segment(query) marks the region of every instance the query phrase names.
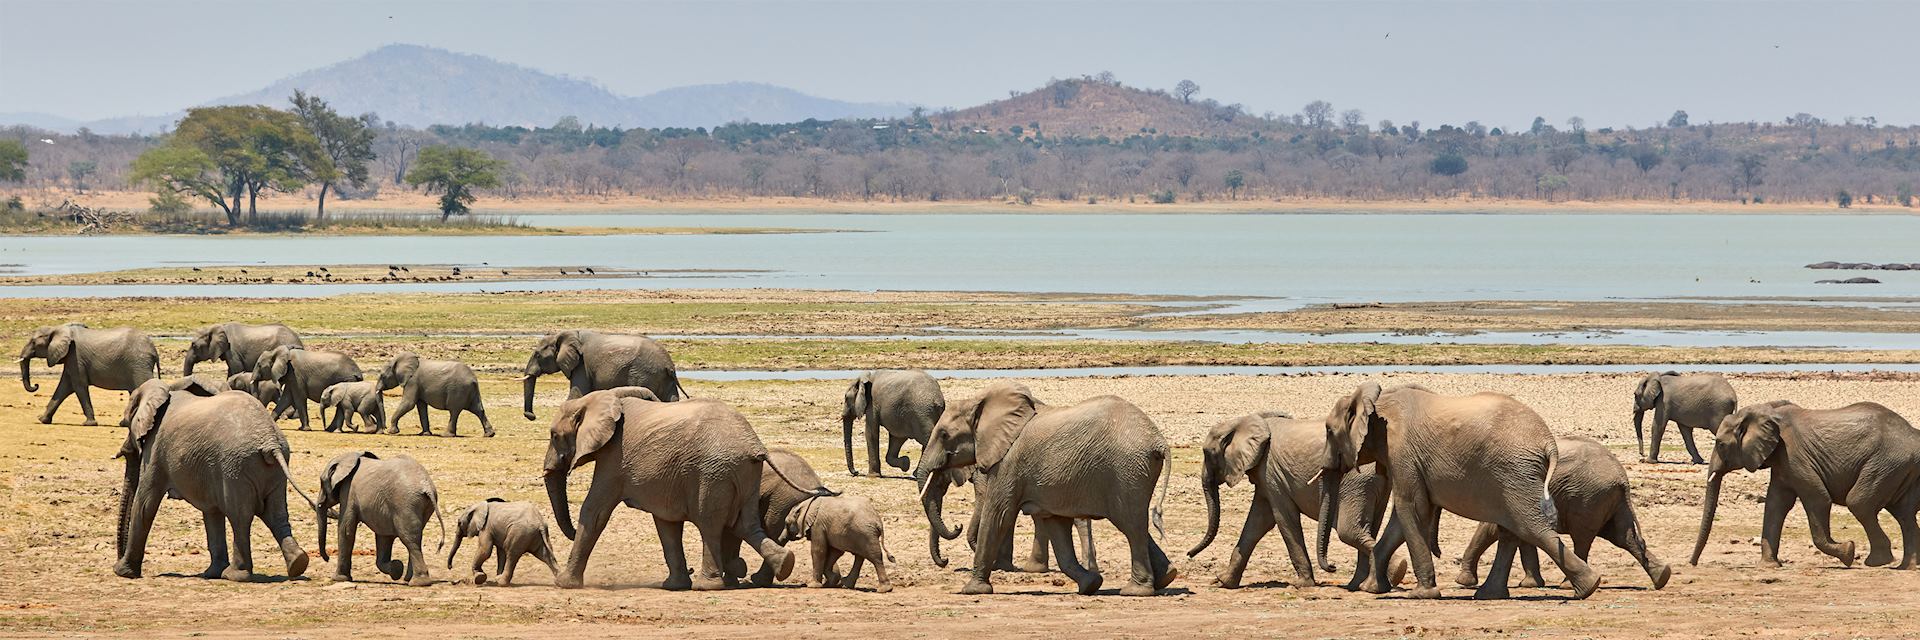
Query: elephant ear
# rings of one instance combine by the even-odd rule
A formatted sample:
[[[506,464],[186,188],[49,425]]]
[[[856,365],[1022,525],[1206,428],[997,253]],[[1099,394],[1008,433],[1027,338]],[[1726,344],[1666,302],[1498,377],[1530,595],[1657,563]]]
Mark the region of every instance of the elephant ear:
[[[1636,393],[1636,400],[1638,408],[1651,408],[1657,403],[1663,391],[1660,379],[1663,374],[1649,374],[1641,382]]]
[[[556,353],[556,363],[562,373],[570,374],[581,365],[582,354],[579,347],[577,334],[573,332],[563,332],[560,336],[558,342],[558,349]]]
[[[73,336],[75,325],[64,325],[53,328],[50,336],[46,360],[49,366],[64,363],[72,352]]]
[[[1367,444],[1371,435],[1372,421],[1378,417],[1377,403],[1382,390],[1378,383],[1370,381],[1359,386],[1351,397],[1351,416],[1348,424],[1347,443],[1348,450],[1345,454],[1353,456],[1347,463],[1347,468],[1356,468],[1359,463],[1359,453]]]
[[[280,381],[285,379],[291,366],[291,361],[294,355],[292,350],[285,347],[279,347],[272,352],[269,367],[269,373],[272,380]]]
[[[1756,471],[1764,465],[1780,444],[1782,423],[1787,419],[1776,405],[1764,405],[1753,409],[1753,413],[1745,423],[1739,444],[1748,471]]]
[[[209,339],[210,351],[223,361],[234,362],[235,360],[226,325],[215,325],[209,329]]]
[[[146,444],[163,420],[172,396],[172,392],[165,383],[158,380],[149,380],[134,391],[131,400],[133,416],[129,424],[129,432],[126,445],[120,453],[139,455],[144,449]]]
[[[1015,383],[997,383],[984,392],[976,410],[974,422],[976,433],[976,463],[984,470],[991,470],[1006,456],[1026,425],[1037,413],[1037,403],[1025,386]]]
[[[574,467],[580,466],[593,454],[613,440],[624,420],[623,398],[636,396],[617,393],[610,391],[593,393],[584,397],[578,418],[579,422],[575,432],[575,453],[572,463]]]
[[[867,413],[872,402],[872,373],[868,372],[861,375],[852,382],[848,391],[848,396],[851,401],[852,415],[861,416]]]
[[[356,473],[362,461],[369,459],[379,459],[377,455],[370,452],[363,451],[356,454],[342,457],[330,462],[323,475],[323,480],[321,490],[327,501],[338,504],[341,498],[339,494]]]
[[[477,535],[484,530],[490,517],[490,513],[494,502],[491,500],[471,506],[461,515],[458,527],[458,534],[463,537]]]
[[[197,376],[190,376],[179,380],[169,386],[170,391],[183,391],[199,397],[211,397],[228,389],[215,388],[214,384]]]
[[[1270,430],[1263,418],[1250,416],[1235,421],[1226,435],[1226,440],[1223,444],[1222,457],[1228,468],[1228,472],[1223,479],[1230,487],[1236,486],[1246,477],[1265,455],[1270,437]]]

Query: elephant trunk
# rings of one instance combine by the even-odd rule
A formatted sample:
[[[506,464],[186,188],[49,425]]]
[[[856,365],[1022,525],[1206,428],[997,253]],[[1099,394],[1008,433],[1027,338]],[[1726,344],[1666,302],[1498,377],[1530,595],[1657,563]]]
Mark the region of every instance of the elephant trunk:
[[[1336,469],[1324,469],[1321,473],[1321,502],[1317,524],[1316,545],[1316,557],[1320,558],[1323,565],[1326,564],[1329,552],[1331,530],[1338,517],[1339,504],[1338,499],[1339,489],[1343,472]]]
[[[523,415],[528,421],[536,420],[533,407],[534,397],[538,375],[534,373],[528,373],[523,379]]]
[[[930,526],[929,541],[930,556],[937,566],[946,567],[947,561],[941,554],[940,539],[953,540],[961,534],[962,529],[949,529],[943,520],[942,511],[945,495],[949,486],[948,478],[931,474],[925,478],[921,496],[922,505]]]
[[[184,360],[183,373],[183,377],[192,376],[194,367],[200,359],[190,348],[188,353]]]
[[[327,539],[326,532],[328,524],[328,507],[326,503],[327,497],[323,496],[321,502],[315,504],[318,548],[322,561],[331,562],[327,549]],[[345,549],[342,553],[352,553],[351,549]]]
[[[1709,470],[1709,477],[1704,496],[1702,517],[1695,544],[1689,563],[1696,566],[1709,538],[1716,512],[1722,485],[1722,480],[1728,471],[1718,468]]]
[[[140,458],[138,453],[126,453],[124,476],[118,511],[116,543],[116,553],[121,557],[125,557],[127,542],[130,532],[132,503],[137,489],[140,470]]]
[[[454,543],[447,556],[446,565],[447,569],[451,570],[453,566],[454,561],[465,538],[465,531],[463,528],[456,531],[456,535]]]
[[[19,360],[20,376],[23,387],[29,393],[37,392],[39,387],[31,381],[31,361],[29,356],[23,355]]]
[[[1210,463],[1203,468],[1202,477],[1202,485],[1207,507],[1207,527],[1203,538],[1185,554],[1190,558],[1194,557],[1207,548],[1216,537],[1218,532],[1221,510],[1220,500],[1219,479],[1214,476],[1213,467]]]
[[[843,411],[843,446],[847,471],[851,475],[860,475],[854,468],[853,441],[853,429],[854,415],[849,407]]]
[[[545,482],[548,495],[556,521],[563,535],[569,540],[575,540],[576,530],[568,503],[568,493],[567,488],[568,472],[564,470],[548,471],[545,477]]]
[[[1646,455],[1643,431],[1643,426],[1646,408],[1637,405],[1633,415],[1633,421],[1636,437],[1636,442],[1638,453],[1643,459]]]

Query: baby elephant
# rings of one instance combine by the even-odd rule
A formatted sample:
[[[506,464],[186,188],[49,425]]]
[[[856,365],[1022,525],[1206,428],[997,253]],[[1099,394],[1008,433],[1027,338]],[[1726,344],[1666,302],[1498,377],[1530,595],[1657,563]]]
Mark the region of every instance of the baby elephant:
[[[485,411],[476,375],[468,365],[457,361],[424,359],[416,354],[408,352],[399,355],[384,368],[379,377],[380,389],[404,388],[394,419],[393,433],[397,433],[397,423],[420,404],[426,405],[418,414],[422,435],[432,435],[426,408],[440,409],[449,411],[449,435],[458,435],[457,426],[461,411],[473,412],[481,423],[486,437],[495,435]]]
[[[834,587],[855,588],[863,562],[872,562],[878,577],[877,592],[886,593],[892,590],[886,567],[893,558],[885,549],[882,520],[867,498],[855,496],[835,495],[810,498],[789,512],[782,543],[796,539],[808,539],[811,548],[812,568],[808,581],[809,588]],[[843,553],[854,555],[851,568],[844,578],[838,577],[835,566]]]
[[[355,414],[364,419],[365,424],[371,427],[370,432],[375,434],[388,427],[385,419],[383,396],[378,381],[339,382],[322,391],[320,403],[320,418],[327,432],[345,432],[355,430],[353,422]],[[336,412],[330,423],[326,414],[330,408]],[[388,433],[398,433],[397,425],[393,425]]]
[[[447,556],[447,567],[451,570],[463,540],[468,537],[477,537],[479,546],[472,563],[472,581],[479,586],[488,582],[483,566],[488,557],[497,553],[496,572],[503,587],[511,585],[518,560],[524,555],[530,554],[545,563],[555,576],[560,574],[550,546],[546,519],[534,504],[523,502],[507,502],[499,498],[490,498],[467,508],[457,519],[455,544]]]
[[[248,393],[265,405],[270,406],[279,399],[282,388],[279,383],[271,379],[259,380],[254,372],[249,371],[232,375],[227,378],[226,384],[229,389]]]
[[[444,546],[444,521],[440,520],[437,505],[437,491],[424,467],[405,454],[384,460],[369,451],[343,453],[330,461],[322,472],[320,498],[316,506],[321,558],[327,562],[326,529],[330,509],[338,508],[338,532],[340,556],[333,580],[339,582],[352,582],[352,563],[356,530],[363,524],[376,535],[376,567],[394,580],[405,580],[416,587],[430,584],[422,543],[425,523],[430,516],[439,522],[441,535],[440,546]],[[392,558],[392,547],[396,537],[407,548],[408,560],[403,572],[401,564]]]

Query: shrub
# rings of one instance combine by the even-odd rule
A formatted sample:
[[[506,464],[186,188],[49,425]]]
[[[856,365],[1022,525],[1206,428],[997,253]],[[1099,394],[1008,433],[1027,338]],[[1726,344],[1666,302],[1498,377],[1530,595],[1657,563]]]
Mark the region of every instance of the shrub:
[[[1429,164],[1429,170],[1432,174],[1451,177],[1465,173],[1469,168],[1469,163],[1464,157],[1454,154],[1442,154],[1434,158]]]
[[[192,205],[172,191],[162,191],[149,198],[150,211],[157,214],[178,214],[189,213],[192,209]]]
[[[1853,202],[1853,198],[1849,192],[1843,189],[1838,191],[1836,195],[1836,200],[1838,204],[1839,208],[1850,208]]]
[[[1171,189],[1166,189],[1150,194],[1150,201],[1154,204],[1171,204],[1176,202],[1176,193]]]

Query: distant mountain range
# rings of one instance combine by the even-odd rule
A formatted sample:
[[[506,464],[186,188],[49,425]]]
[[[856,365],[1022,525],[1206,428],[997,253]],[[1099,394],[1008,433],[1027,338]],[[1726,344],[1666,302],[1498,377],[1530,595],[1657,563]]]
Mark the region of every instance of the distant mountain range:
[[[585,124],[628,127],[686,127],[713,126],[735,121],[786,122],[815,119],[894,117],[908,113],[912,106],[898,103],[856,103],[823,98],[768,84],[743,82],[678,87],[639,97],[619,96],[589,81],[552,74],[475,55],[413,45],[391,44],[350,60],[293,75],[254,92],[212,100],[205,104],[263,104],[282,108],[296,88],[324,97],[341,113],[376,112],[382,119],[416,127],[443,124],[484,123],[494,125],[547,126],[570,114]],[[156,133],[170,127],[182,114],[178,113],[79,121],[44,113],[0,113],[0,124],[22,124],[69,133],[83,126],[97,133]]]

